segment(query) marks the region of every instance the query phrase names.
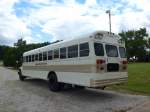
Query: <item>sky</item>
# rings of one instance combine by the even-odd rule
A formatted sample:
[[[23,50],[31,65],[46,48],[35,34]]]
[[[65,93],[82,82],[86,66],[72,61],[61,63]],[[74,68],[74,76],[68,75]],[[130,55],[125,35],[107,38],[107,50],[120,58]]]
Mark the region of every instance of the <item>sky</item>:
[[[77,36],[95,31],[102,30],[109,31],[109,24],[108,14],[106,14],[106,10],[110,9],[111,11],[112,28],[112,32],[117,33],[122,32],[120,31],[136,30],[143,27],[147,28],[148,33],[150,34],[150,0],[0,0],[0,45],[8,45],[12,46],[20,37],[27,41],[27,43],[50,42],[57,40],[64,40],[72,38],[76,38]]]

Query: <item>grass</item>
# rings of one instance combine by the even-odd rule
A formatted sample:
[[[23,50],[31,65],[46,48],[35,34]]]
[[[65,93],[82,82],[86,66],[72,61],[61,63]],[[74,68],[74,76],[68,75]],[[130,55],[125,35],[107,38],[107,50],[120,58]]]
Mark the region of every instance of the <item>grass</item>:
[[[128,82],[124,84],[118,85],[114,85],[110,87],[110,89],[119,90],[119,91],[128,92],[135,94],[137,94],[150,95],[150,63],[131,63],[129,64],[128,65]]]

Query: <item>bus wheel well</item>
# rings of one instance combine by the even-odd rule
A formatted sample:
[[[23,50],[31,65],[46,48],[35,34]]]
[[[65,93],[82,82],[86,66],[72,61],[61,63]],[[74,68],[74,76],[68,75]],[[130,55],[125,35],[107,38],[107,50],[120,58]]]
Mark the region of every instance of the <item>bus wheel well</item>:
[[[55,74],[55,75],[57,74],[53,71],[51,71],[48,73],[47,80],[49,78],[51,74]]]

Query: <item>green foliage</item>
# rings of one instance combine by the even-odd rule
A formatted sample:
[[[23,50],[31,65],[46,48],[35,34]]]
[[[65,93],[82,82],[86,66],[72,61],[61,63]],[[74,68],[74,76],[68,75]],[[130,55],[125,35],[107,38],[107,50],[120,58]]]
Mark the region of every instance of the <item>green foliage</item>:
[[[147,53],[146,49],[150,46],[150,42],[149,42],[150,40],[148,40],[148,35],[146,29],[147,28],[140,28],[140,29],[136,31],[132,30],[125,32],[119,33],[119,34],[125,42],[127,51],[127,54],[128,60],[129,58],[134,56],[138,58],[138,61],[144,61],[145,59],[146,53]]]
[[[21,38],[19,39],[18,39],[17,43],[14,43],[14,46],[19,46],[17,47],[22,46],[26,45],[26,41]]]
[[[5,52],[3,59],[3,62],[4,66],[11,66],[15,67],[16,65],[16,61],[15,63],[16,59],[16,48],[8,48]]]
[[[10,48],[7,46],[3,46],[5,45],[1,46],[0,47],[0,60],[3,60],[3,57],[6,50]]]
[[[22,56],[24,52],[34,49],[44,46],[51,44],[48,42],[33,44],[26,44],[26,41],[22,40],[24,39],[20,39],[16,42],[18,43],[13,44],[17,47],[0,46],[0,57],[2,61],[3,59],[4,66],[18,67],[22,65]]]

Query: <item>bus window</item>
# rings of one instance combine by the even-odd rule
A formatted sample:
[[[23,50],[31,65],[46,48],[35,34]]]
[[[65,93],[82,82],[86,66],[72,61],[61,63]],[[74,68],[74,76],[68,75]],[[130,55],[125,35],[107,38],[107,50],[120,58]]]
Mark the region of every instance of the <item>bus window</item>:
[[[98,56],[104,56],[104,49],[102,44],[100,43],[94,43],[95,55]]]
[[[89,56],[89,44],[87,43],[84,43],[80,44],[80,57]]]
[[[78,45],[72,45],[74,46],[69,46],[68,49],[68,58],[71,58],[78,57]]]
[[[26,56],[26,62],[28,62],[28,56]]]
[[[47,60],[47,52],[43,52],[43,60]]]
[[[26,62],[26,58],[27,57],[23,56],[23,62]]]
[[[117,47],[113,45],[107,45],[105,46],[106,50],[106,53],[108,57],[118,57],[118,54]]]
[[[59,58],[59,49],[55,49],[54,52],[54,59]]]
[[[62,48],[60,48],[60,59],[65,59],[66,57],[66,47]]]
[[[53,56],[52,51],[53,50],[49,51],[48,52],[48,60],[52,60],[52,54]]]
[[[39,53],[39,61],[42,61],[42,53]]]
[[[32,55],[32,62],[34,62],[34,55]]]
[[[122,58],[126,58],[126,51],[124,47],[119,47],[119,51],[121,59]]]
[[[36,54],[35,57],[35,61],[38,61],[38,54]]]
[[[31,55],[29,55],[29,62],[31,62]]]

